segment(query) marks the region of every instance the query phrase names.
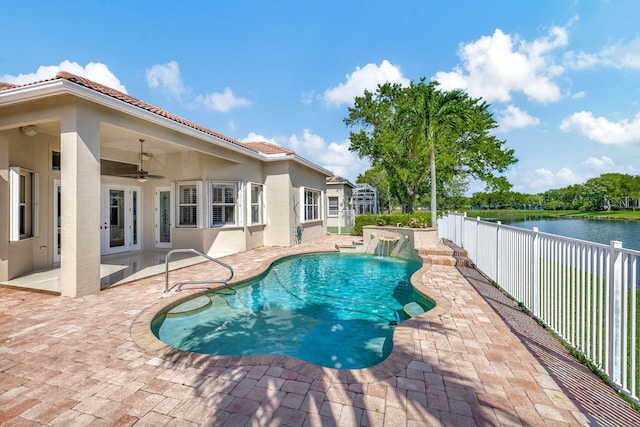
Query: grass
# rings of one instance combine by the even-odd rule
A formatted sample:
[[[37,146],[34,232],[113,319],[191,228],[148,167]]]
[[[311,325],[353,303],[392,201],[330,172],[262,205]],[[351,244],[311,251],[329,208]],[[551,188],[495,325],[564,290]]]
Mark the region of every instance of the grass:
[[[488,282],[518,304],[519,309],[533,318],[556,339],[581,363],[587,367],[613,389],[637,411],[640,412],[640,406],[625,393],[619,390],[603,371],[603,367],[594,362],[586,353],[564,339],[556,332],[551,329],[543,319],[533,316],[528,307],[516,300],[497,283],[492,280]],[[592,322],[592,328],[598,329],[592,331],[592,339],[596,340],[602,336],[605,323],[598,312],[603,308],[597,305],[596,313],[589,313],[592,315],[582,318],[582,328],[586,327],[586,322]],[[640,391],[640,370],[636,366],[636,372],[632,372],[630,364],[630,356],[634,349],[630,346],[631,332],[629,328],[626,352],[628,357],[627,362],[627,382],[632,374],[636,376],[636,390],[631,390],[637,395]],[[591,278],[585,277],[586,284],[590,287],[591,301],[596,297],[596,292],[604,292],[602,279],[590,274]],[[559,276],[572,277],[579,280],[581,276],[575,267],[561,266],[556,267],[564,271],[555,271]],[[640,313],[640,291],[629,287],[628,300],[629,305],[636,304],[636,313]],[[640,355],[640,315],[637,315],[635,320],[636,326],[636,344],[635,349],[636,355]],[[550,289],[546,287],[541,290],[541,299],[559,290],[557,284]],[[580,285],[576,283],[575,286],[567,285],[567,298],[576,298],[576,287]],[[579,309],[575,301],[572,308]],[[596,347],[595,354],[599,353],[601,349]],[[571,316],[565,320],[571,322]],[[629,324],[633,319],[627,318]],[[546,276],[541,274],[541,280]],[[571,274],[570,269],[576,270]]]
[[[547,314],[550,318],[545,321],[550,322],[554,317],[557,327],[564,323],[563,332],[568,340],[577,339],[576,343],[570,344],[563,341],[565,345],[577,359],[588,367],[608,384],[613,386],[612,382],[601,372],[604,367],[599,364],[604,361],[604,355],[600,346],[605,330],[604,312],[605,308],[598,303],[594,305],[595,299],[606,304],[606,290],[604,278],[576,267],[547,260],[545,268],[541,267],[540,279],[542,283],[547,282],[548,286],[543,286],[540,291],[541,301],[558,300],[564,299],[567,311],[564,317],[560,314],[563,310],[559,307]],[[626,355],[627,366],[625,383],[630,384],[631,377],[635,375],[635,390],[629,390],[637,396],[640,392],[640,371],[636,365],[635,373],[631,368],[631,358],[634,351],[637,358],[640,355],[640,292],[633,285],[626,288],[627,318],[622,321],[629,325],[626,334],[624,351]],[[591,329],[588,348],[584,347],[586,343],[578,337],[582,335],[580,330],[587,330]],[[585,292],[588,293],[589,306],[581,310],[581,304],[578,300],[580,293],[585,299]],[[623,393],[618,392],[639,411],[640,407]],[[631,318],[631,309],[633,304],[637,310],[635,319]],[[578,331],[574,331],[573,325],[579,318],[581,322],[577,326]],[[632,336],[631,323],[635,323],[635,336]],[[635,339],[635,348],[630,344]],[[580,316],[575,315],[580,311]]]

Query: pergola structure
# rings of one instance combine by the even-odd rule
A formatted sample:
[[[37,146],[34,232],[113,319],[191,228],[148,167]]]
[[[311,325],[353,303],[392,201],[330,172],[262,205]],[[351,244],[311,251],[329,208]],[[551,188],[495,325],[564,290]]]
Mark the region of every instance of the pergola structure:
[[[377,189],[367,184],[357,184],[353,190],[352,195],[352,205],[356,215],[363,214],[378,214],[378,193]]]

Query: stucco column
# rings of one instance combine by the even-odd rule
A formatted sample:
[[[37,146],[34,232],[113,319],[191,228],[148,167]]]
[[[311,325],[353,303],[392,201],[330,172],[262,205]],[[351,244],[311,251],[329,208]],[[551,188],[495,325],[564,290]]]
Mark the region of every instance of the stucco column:
[[[99,121],[96,115],[75,106],[66,111],[61,120],[61,290],[62,296],[78,297],[93,293],[100,290],[100,169],[100,130]]]
[[[3,202],[0,205],[1,212],[0,213],[0,281],[4,281],[8,280],[8,259],[9,255],[8,251],[9,239],[9,202],[5,202],[9,200],[8,180],[9,176],[8,145],[8,137],[0,132],[0,198]]]

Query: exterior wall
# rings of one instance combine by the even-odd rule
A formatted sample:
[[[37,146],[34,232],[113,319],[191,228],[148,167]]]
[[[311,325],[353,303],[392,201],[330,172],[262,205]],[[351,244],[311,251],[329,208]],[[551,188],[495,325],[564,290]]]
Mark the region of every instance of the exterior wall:
[[[54,221],[54,182],[61,182],[62,212],[62,281],[68,283],[62,295],[79,296],[99,290],[99,262],[106,211],[103,204],[107,194],[101,192],[109,186],[136,189],[139,196],[139,250],[147,251],[156,249],[156,187],[171,188],[173,209],[171,248],[193,248],[217,257],[262,246],[291,246],[296,243],[295,230],[302,222],[301,187],[307,187],[322,191],[319,221],[304,223],[303,242],[326,234],[326,175],[289,158],[281,161],[267,161],[213,144],[195,133],[182,133],[100,105],[67,95],[3,107],[0,111],[0,200],[9,200],[9,166],[17,166],[39,173],[39,192],[38,205],[39,233],[34,237],[9,243],[9,203],[0,203],[0,280],[5,281],[33,271],[54,266],[54,242],[58,231]],[[237,214],[244,218],[242,223],[232,227],[210,228],[206,225],[208,180],[241,182],[243,186],[237,197],[243,202]],[[100,175],[100,158],[139,165],[139,151],[130,144],[141,137],[152,139],[163,146],[163,154],[153,154],[144,164],[144,170],[167,177],[142,183],[123,177]],[[176,228],[176,203],[175,182],[197,181],[202,183],[201,204],[202,228]],[[248,214],[250,199],[246,184],[251,182],[264,185],[265,202],[264,225],[250,225]],[[40,132],[30,138],[20,131],[20,126],[35,124]],[[61,152],[62,170],[52,170],[52,151]],[[125,150],[123,141],[131,141]]]
[[[298,201],[299,195],[294,194],[289,173],[290,169],[290,163],[285,161],[268,163],[264,165],[265,187],[267,206],[267,227],[264,232],[264,246],[293,246],[295,243],[293,230],[300,221],[298,212],[294,206]]]
[[[327,214],[327,227],[336,227],[340,226],[343,227],[347,225],[353,225],[351,224],[346,224],[344,213],[337,216],[329,216],[328,205],[329,197],[338,197],[338,207],[341,212],[349,209],[349,203],[352,193],[352,189],[349,185],[343,184],[327,184],[327,206],[326,210]]]
[[[0,281],[6,281],[9,277],[9,203],[5,201],[9,200],[9,185],[8,181],[9,177],[9,140],[7,134],[0,132],[0,200],[5,202],[0,203]]]
[[[29,138],[17,129],[5,132],[7,152],[4,158],[5,163],[0,166],[0,174],[3,178],[2,185],[3,200],[8,201],[2,204],[3,230],[2,245],[5,245],[6,255],[0,257],[3,261],[4,267],[0,267],[0,280],[7,280],[31,271],[43,269],[51,265],[53,261],[53,236],[52,232],[53,212],[52,203],[53,179],[59,176],[59,172],[51,172],[51,148],[59,148],[59,144],[55,138],[48,135],[39,134]],[[37,236],[10,243],[8,233],[9,227],[9,166],[16,166],[38,173],[38,182],[39,198],[37,202],[37,214],[39,221]]]
[[[327,235],[326,224],[326,176],[307,168],[305,168],[298,164],[291,164],[290,173],[292,185],[292,197],[298,202],[295,208],[296,214],[295,216],[303,227],[302,242],[304,242]],[[304,200],[302,200],[301,191],[303,187],[321,191],[320,200],[320,219],[316,221],[304,221]]]

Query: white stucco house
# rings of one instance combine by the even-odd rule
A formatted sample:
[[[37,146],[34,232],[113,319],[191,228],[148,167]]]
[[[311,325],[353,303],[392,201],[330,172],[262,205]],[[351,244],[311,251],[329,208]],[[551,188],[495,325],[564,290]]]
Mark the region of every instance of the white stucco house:
[[[355,221],[355,216],[352,204],[352,191],[355,186],[348,179],[338,176],[331,176],[326,178],[327,210],[327,223],[328,231],[341,233],[345,230],[351,231]]]
[[[228,254],[263,246],[292,246],[297,240],[296,230],[303,229],[302,241],[326,235],[326,179],[332,173],[282,147],[264,143],[243,143],[196,124],[116,90],[62,71],[53,79],[22,85],[0,83],[0,283],[39,270],[55,267],[61,269],[60,293],[65,296],[83,296],[100,290],[100,258],[111,254],[177,248],[192,248],[211,255]]]

